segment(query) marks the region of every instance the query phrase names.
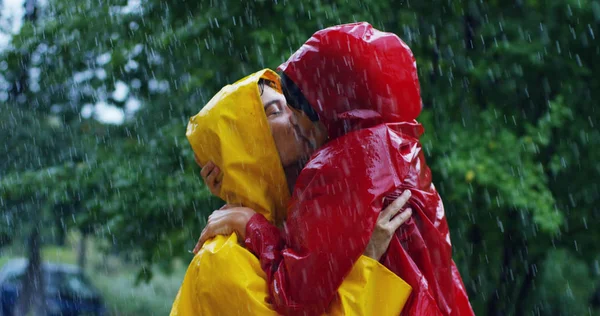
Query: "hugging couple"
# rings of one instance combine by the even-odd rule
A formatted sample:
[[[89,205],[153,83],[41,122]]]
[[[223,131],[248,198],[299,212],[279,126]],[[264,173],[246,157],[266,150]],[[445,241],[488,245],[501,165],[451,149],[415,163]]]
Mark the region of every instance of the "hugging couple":
[[[173,315],[474,315],[461,278],[453,261],[449,232],[442,201],[433,184],[419,139],[424,130],[416,120],[422,109],[416,62],[410,49],[397,35],[376,30],[369,23],[355,23],[331,27],[317,32],[275,72],[266,68],[221,89],[198,114],[190,119],[186,134],[209,190],[228,203],[209,217],[171,311]]]

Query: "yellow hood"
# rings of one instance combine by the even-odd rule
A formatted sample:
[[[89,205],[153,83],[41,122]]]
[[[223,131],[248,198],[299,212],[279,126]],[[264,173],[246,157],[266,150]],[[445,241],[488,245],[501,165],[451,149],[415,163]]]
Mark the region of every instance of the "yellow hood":
[[[278,224],[283,221],[289,196],[287,184],[284,172],[270,129],[260,96],[257,82],[262,78],[275,82],[280,91],[278,75],[270,69],[263,69],[221,89],[198,114],[192,117],[188,123],[186,135],[195,153],[202,165],[212,160],[219,168],[223,176],[219,197],[230,203],[238,203],[264,215],[267,219]]]

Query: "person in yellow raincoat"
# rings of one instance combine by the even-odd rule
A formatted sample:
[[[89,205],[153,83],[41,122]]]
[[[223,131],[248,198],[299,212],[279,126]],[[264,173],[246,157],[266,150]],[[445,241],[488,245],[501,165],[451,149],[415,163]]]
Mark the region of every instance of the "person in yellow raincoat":
[[[286,205],[290,196],[289,187],[293,187],[293,179],[284,167],[305,154],[310,149],[297,142],[300,137],[290,124],[274,123],[268,119],[272,113],[289,110],[284,101],[275,101],[271,104],[263,104],[258,83],[261,79],[267,80],[277,92],[281,93],[278,75],[270,70],[265,69],[225,87],[195,116],[190,119],[187,136],[200,163],[205,164],[210,161],[221,167],[223,176],[219,196],[229,204],[247,206],[257,211],[276,224],[280,224],[285,217]],[[203,245],[188,267],[184,280],[173,304],[171,315],[276,315],[269,302],[269,293],[264,273],[257,258],[239,244],[236,234],[228,236],[218,236]],[[327,314],[335,315],[398,315],[410,293],[410,286],[378,262],[366,256],[361,256],[338,290],[338,295],[331,304]],[[283,127],[275,130],[275,126]],[[403,205],[395,205],[398,209]]]

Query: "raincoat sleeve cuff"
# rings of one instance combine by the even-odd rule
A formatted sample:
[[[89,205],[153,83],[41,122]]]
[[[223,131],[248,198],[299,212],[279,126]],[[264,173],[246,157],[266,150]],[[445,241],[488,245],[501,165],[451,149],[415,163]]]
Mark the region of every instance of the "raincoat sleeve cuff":
[[[262,267],[269,277],[271,276],[270,270],[281,257],[281,250],[284,243],[280,231],[273,225],[262,215],[257,213],[249,220],[246,226],[246,235],[245,244],[246,248],[256,255],[259,259]]]

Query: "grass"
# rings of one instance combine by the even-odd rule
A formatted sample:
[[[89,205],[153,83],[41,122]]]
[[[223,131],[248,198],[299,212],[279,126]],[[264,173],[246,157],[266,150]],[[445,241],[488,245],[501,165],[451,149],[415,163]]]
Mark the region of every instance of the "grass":
[[[153,269],[153,279],[148,283],[135,284],[135,279],[138,269],[136,265],[124,262],[118,257],[106,255],[97,251],[93,240],[88,240],[88,252],[86,268],[86,273],[92,282],[101,292],[109,315],[168,315],[172,304],[183,278],[187,266],[180,262],[174,262],[174,272],[168,275],[162,273],[157,269]],[[74,233],[69,235],[67,243],[64,247],[46,246],[42,248],[42,257],[44,261],[60,263],[77,264],[77,242],[79,238],[78,234]],[[23,247],[14,246],[3,250],[0,254],[0,267],[10,259],[25,256]]]
[[[183,273],[176,273],[173,275],[167,275],[155,273],[154,277],[150,283],[135,286],[135,270],[130,273],[121,273],[116,276],[95,275],[90,272],[90,277],[95,280],[95,284],[105,295],[106,305],[110,315],[168,315],[170,311],[172,303],[183,278]]]

